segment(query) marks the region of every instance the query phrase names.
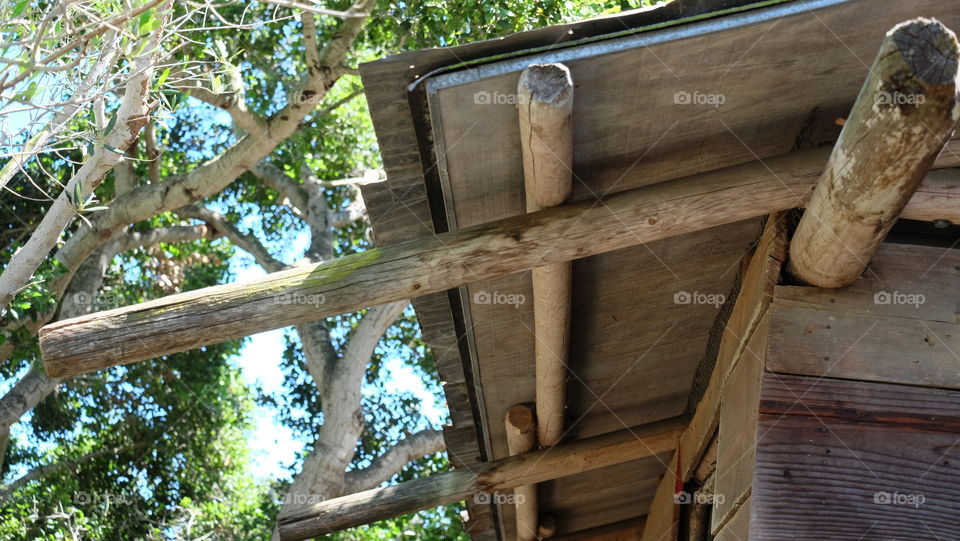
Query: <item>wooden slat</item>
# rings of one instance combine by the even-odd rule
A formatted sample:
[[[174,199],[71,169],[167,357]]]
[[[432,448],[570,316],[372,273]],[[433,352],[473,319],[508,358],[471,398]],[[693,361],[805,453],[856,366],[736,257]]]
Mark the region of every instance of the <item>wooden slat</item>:
[[[459,469],[391,486],[369,490],[305,507],[278,519],[280,535],[283,540],[303,539],[424,509],[457,502],[479,492],[493,493],[654,455],[674,449],[685,424],[685,419],[674,419],[588,439],[561,444],[555,447],[482,464],[469,469]]]
[[[609,524],[574,533],[553,538],[556,541],[622,541],[639,540],[644,527],[645,522],[644,518],[640,517]]]
[[[733,516],[714,537],[714,541],[747,541],[751,539],[749,533],[751,510],[751,498],[748,496],[741,506],[736,509]]]
[[[756,472],[752,494],[751,540],[793,539],[803,541],[865,539],[960,539],[960,476],[956,467],[960,409],[960,392],[893,385],[768,374],[764,377]],[[928,417],[934,413],[944,421],[934,424]]]
[[[757,439],[758,406],[760,397],[760,388],[767,348],[767,318],[765,317],[753,333],[743,353],[731,373],[724,388],[721,400],[718,447],[717,469],[715,473],[715,493],[721,496],[715,503],[711,520],[711,530],[715,535],[737,513],[750,493],[754,471],[755,448]]]
[[[725,327],[719,352],[706,390],[697,406],[690,424],[680,439],[679,475],[686,481],[718,429],[722,391],[729,376],[767,309],[783,262],[786,243],[786,231],[783,221],[777,214],[770,217],[756,249],[744,274],[743,286]],[[676,539],[674,494],[676,473],[668,471],[661,481],[654,498],[643,536],[643,541],[670,541]],[[671,468],[676,468],[677,456],[671,461]]]
[[[791,307],[774,303],[771,314],[768,370],[781,373],[887,382],[960,389],[960,363],[955,352],[960,352],[960,335],[956,324],[909,318],[865,316],[851,313]]]

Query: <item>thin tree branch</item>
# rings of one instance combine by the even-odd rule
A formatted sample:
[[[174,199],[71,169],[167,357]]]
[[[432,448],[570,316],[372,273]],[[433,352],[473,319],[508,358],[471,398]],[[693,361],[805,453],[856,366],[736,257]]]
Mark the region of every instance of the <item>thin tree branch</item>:
[[[221,232],[235,245],[251,254],[260,266],[268,272],[277,272],[286,268],[285,264],[272,256],[255,236],[243,232],[222,215],[206,208],[195,206],[188,206],[177,210],[177,214],[184,217],[202,220],[215,230]]]
[[[368,468],[346,472],[344,494],[351,494],[373,488],[388,481],[409,463],[422,457],[444,451],[446,447],[441,430],[427,429],[408,436],[389,449],[382,455],[374,459]]]

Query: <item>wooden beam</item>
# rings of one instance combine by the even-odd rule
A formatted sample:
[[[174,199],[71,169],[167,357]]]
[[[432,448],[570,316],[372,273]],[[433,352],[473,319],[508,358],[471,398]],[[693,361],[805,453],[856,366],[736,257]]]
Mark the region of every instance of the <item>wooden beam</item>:
[[[621,541],[634,539],[638,539],[644,529],[645,517],[639,517],[624,520],[557,537],[556,536],[555,541]]]
[[[518,272],[541,264],[575,259],[723,225],[802,205],[825,164],[829,150],[814,149],[691,176],[680,180],[635,189],[593,200],[570,204],[457,231],[407,241],[318,264],[273,273],[252,282],[221,285],[53,323],[40,331],[40,347],[49,376],[63,377],[183,351],[268,330],[342,314],[393,301],[443,291],[467,283]],[[902,217],[924,220],[943,218],[960,223],[960,182],[937,187],[932,197],[919,197],[916,205],[908,205]]]
[[[686,482],[694,472],[715,436],[719,425],[721,395],[729,377],[746,350],[748,343],[768,310],[785,256],[787,237],[786,227],[781,216],[771,214],[743,275],[742,286],[731,313],[725,325],[715,363],[706,390],[678,444],[678,450],[670,463],[670,468],[661,480],[648,514],[642,541],[675,541],[677,537],[676,508],[674,497],[677,474]]]
[[[888,33],[814,192],[791,242],[789,270],[794,276],[811,285],[832,288],[848,285],[860,276],[940,153],[960,118],[960,97],[958,93],[958,46],[956,36],[936,20],[916,19],[896,26]]]
[[[519,404],[512,407],[505,416],[505,423],[507,447],[511,456],[518,455],[532,451],[536,446],[537,427],[533,409],[525,404]],[[516,532],[518,541],[535,541],[538,536],[538,501],[537,486],[532,484],[519,486],[514,489],[516,524]]]
[[[572,133],[573,83],[569,69],[561,64],[532,65],[522,71],[518,83],[518,107],[527,212],[533,212],[560,205],[568,199],[572,191],[572,165],[573,158]],[[569,260],[532,268],[535,343],[537,427],[540,446],[552,446],[559,441],[564,431],[572,278],[572,265]]]
[[[386,487],[374,489],[312,505],[278,518],[280,538],[284,540],[300,540],[429,508],[455,503],[478,493],[492,494],[497,492],[597,469],[674,450],[686,419],[676,418],[639,427],[582,440],[563,443],[558,446],[434,475]]]

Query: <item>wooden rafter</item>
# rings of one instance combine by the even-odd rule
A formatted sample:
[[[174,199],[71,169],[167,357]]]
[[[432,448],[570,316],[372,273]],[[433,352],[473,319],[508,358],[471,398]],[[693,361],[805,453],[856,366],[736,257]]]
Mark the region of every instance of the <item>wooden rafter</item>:
[[[215,286],[139,304],[56,322],[41,329],[40,344],[46,368],[52,377],[64,377],[196,348],[298,323],[320,319],[402,299],[443,291],[463,284],[517,272],[547,263],[566,261],[732,223],[803,205],[816,179],[823,170],[829,151],[814,149],[691,176],[676,181],[638,188],[604,197],[601,204],[593,200],[561,206],[456,231],[403,242],[338,259],[270,274],[252,282]],[[960,186],[942,183],[928,191],[923,185],[901,216],[919,220],[944,219],[960,223]]]
[[[415,480],[345,496],[309,506],[278,519],[280,537],[284,540],[299,540],[463,500],[480,492],[489,497],[497,492],[559,478],[672,451],[686,423],[684,418],[676,418],[587,439],[560,444],[554,447],[438,474]]]

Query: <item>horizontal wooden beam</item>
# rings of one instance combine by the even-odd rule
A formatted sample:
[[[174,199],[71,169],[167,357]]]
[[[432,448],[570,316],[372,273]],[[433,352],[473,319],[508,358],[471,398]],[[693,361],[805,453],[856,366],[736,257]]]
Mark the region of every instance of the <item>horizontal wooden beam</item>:
[[[386,487],[378,488],[312,505],[279,517],[278,524],[281,540],[301,540],[360,525],[464,500],[474,494],[483,493],[488,497],[494,493],[669,452],[674,449],[686,423],[686,418],[676,418],[639,427],[558,445],[554,447],[438,474]]]
[[[630,190],[593,200],[555,207],[457,231],[412,240],[325,262],[270,274],[252,282],[221,285],[53,323],[40,330],[40,345],[47,372],[54,377],[63,377],[183,351],[286,326],[324,318],[390,302],[432,293],[554,262],[567,261],[736,222],[803,205],[829,156],[829,149],[814,149],[691,176],[683,179]],[[940,183],[929,198],[922,187],[902,216],[922,220],[946,219],[960,224],[960,183]]]

